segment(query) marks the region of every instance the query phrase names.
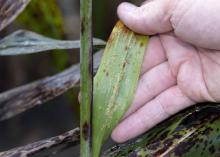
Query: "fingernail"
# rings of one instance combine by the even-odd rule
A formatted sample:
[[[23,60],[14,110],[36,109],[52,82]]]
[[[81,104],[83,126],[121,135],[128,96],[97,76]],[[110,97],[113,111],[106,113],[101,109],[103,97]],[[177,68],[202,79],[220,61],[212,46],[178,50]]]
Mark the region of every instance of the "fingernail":
[[[134,5],[130,3],[122,3],[121,6],[120,6],[122,11],[129,12],[134,12],[132,11],[136,10],[137,6]]]

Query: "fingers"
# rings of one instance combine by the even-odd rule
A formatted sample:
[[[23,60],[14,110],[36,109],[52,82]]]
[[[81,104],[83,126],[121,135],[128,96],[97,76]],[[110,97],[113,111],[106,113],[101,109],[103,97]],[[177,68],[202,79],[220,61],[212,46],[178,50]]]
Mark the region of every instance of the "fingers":
[[[133,102],[131,106],[127,112],[124,117],[125,117],[129,115],[135,111],[143,105],[168,88],[169,88],[175,85],[176,84],[176,80],[171,73],[169,66],[167,62],[165,62],[155,67],[143,75],[141,77],[135,94]]]
[[[129,3],[123,2],[125,3],[120,4],[118,8],[118,15],[121,20],[131,29],[136,32],[143,34],[150,35],[167,32],[172,30],[172,27],[170,22],[171,12],[171,5],[173,0],[156,0],[145,3],[141,7],[137,7]]]
[[[184,95],[177,86],[174,86],[161,94],[153,100],[146,104],[141,108],[126,119],[121,122],[114,130],[112,134],[112,139],[117,142],[121,143],[126,141],[143,133],[170,116],[187,107],[193,104],[194,104],[194,102]]]
[[[156,66],[166,61],[167,60],[164,49],[162,45],[159,37],[158,36],[154,36],[149,39],[149,43],[147,48],[145,54],[143,61],[141,72],[141,74],[145,73],[146,72],[150,69],[151,69]]]
[[[197,48],[196,48],[190,44],[184,42],[177,38],[172,34],[162,34],[164,35],[160,35],[160,38],[167,55],[169,64],[171,68],[173,75],[177,77],[177,83],[180,89],[185,92],[185,94],[193,100],[197,102],[210,101],[215,101],[215,100],[210,93],[207,83],[204,76],[204,65],[201,59],[202,59],[200,53]],[[207,63],[205,66],[207,67]]]
[[[171,69],[174,75],[177,75],[182,64],[183,64],[186,62],[193,60],[197,62],[196,64],[199,64],[199,58],[195,48],[190,44],[184,42],[179,39],[172,33],[165,33],[167,34],[160,35],[160,38],[162,45],[164,48],[166,52],[166,54],[169,60],[169,64],[171,65],[172,69]],[[194,60],[195,59],[197,60]]]

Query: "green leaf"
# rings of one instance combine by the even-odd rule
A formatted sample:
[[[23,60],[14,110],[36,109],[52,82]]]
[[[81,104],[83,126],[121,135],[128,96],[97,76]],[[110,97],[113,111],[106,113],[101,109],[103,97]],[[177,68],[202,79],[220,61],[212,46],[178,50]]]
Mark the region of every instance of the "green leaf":
[[[105,157],[131,157],[135,156],[142,157],[155,157],[153,156],[162,157],[168,156],[175,157],[216,157],[220,155],[220,104],[213,104],[207,103],[204,105],[198,104],[198,106],[184,111],[174,116],[160,124],[155,127],[143,135],[127,143],[115,146],[107,151],[101,156]]]
[[[133,97],[138,81],[143,58],[148,38],[144,36],[139,35],[131,31],[127,28],[120,22],[118,22],[115,27],[107,43],[101,62],[98,72],[94,79],[94,93],[93,126],[93,141],[92,139],[93,153],[94,157],[98,157],[100,152],[101,147],[103,143],[108,137],[121,118],[132,102]]]
[[[34,53],[51,50],[58,49],[73,49],[80,48],[80,42],[79,40],[71,41],[67,41],[57,40],[42,36],[33,32],[23,30],[19,30],[6,37],[1,40],[0,41],[0,55],[22,55]],[[105,45],[105,41],[98,39],[93,39],[95,47],[96,46],[101,46]]]
[[[0,0],[0,31],[12,22],[13,22],[13,21],[24,9],[30,1],[31,0]]]

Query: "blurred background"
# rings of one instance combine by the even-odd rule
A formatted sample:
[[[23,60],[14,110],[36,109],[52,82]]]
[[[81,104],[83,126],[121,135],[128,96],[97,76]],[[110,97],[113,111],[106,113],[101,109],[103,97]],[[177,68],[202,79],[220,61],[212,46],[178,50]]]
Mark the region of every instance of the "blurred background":
[[[79,88],[74,88],[63,95],[38,107],[32,109],[9,120],[0,122],[0,151],[8,150],[12,148],[30,143],[49,137],[56,136],[79,126],[79,106],[77,96],[78,96]],[[23,13],[18,17],[16,21],[5,29],[0,34],[1,38],[10,33],[18,29],[27,29],[44,35],[50,37],[58,39],[79,39],[80,27],[79,7],[80,3],[79,0],[48,0],[44,1],[40,0],[32,0]],[[0,92],[23,85],[38,79],[58,73],[71,65],[79,62],[79,50],[74,50],[66,51],[61,50],[48,53],[42,53],[23,56],[9,57],[0,57]],[[116,11],[117,7],[123,0],[93,0],[93,27],[94,37],[100,38],[106,41],[117,19]],[[55,156],[59,157],[79,156],[79,150],[75,149],[75,151],[69,150]],[[140,5],[143,0],[130,0],[130,2]]]

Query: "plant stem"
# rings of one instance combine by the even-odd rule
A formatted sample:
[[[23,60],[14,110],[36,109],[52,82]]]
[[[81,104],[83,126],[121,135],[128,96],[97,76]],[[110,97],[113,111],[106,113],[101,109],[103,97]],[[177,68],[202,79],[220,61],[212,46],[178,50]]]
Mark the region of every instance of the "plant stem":
[[[81,147],[81,157],[92,157],[91,144],[91,129],[92,131],[91,127],[92,119],[91,121],[92,113],[92,108],[93,88],[92,65],[93,61],[92,54],[92,0],[81,0],[80,3],[81,25],[81,40],[80,59],[81,81],[81,95],[80,116],[80,121],[81,135],[80,139]]]

